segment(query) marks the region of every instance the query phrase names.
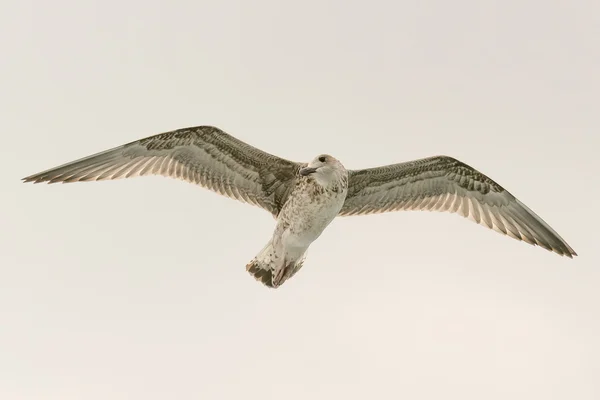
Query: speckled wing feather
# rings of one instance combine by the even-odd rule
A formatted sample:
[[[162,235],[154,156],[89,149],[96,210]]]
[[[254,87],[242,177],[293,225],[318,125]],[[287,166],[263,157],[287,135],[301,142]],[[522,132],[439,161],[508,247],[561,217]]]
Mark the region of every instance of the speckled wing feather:
[[[99,153],[23,178],[25,182],[67,183],[72,182],[108,180],[147,175],[160,175],[184,180],[204,187],[231,198],[262,207],[274,215],[278,214],[294,184],[300,164],[280,158],[262,151],[237,139],[217,128],[209,126],[199,126],[158,134]]]
[[[445,156],[438,156],[408,162],[368,169],[349,171],[349,186],[347,198],[340,214],[344,216],[377,213],[400,210],[423,210],[455,212],[493,230],[572,258],[576,253],[553,229],[531,210],[493,180],[469,166],[453,158]]]

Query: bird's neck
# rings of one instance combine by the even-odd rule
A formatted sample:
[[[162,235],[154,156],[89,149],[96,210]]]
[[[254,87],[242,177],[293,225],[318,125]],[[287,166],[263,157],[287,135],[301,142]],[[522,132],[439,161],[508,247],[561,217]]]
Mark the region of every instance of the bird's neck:
[[[333,176],[324,177],[320,176],[314,176],[314,180],[316,184],[326,191],[341,192],[347,189],[347,185],[348,181],[347,174],[337,174]]]

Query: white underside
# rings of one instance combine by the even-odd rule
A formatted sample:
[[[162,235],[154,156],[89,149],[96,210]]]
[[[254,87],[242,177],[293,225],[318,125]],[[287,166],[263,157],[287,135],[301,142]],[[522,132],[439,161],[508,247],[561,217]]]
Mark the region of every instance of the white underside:
[[[298,204],[288,221],[289,225],[286,229],[281,229],[282,223],[280,220],[273,236],[273,243],[275,251],[287,262],[294,262],[302,258],[308,248],[322,233],[338,214],[344,202],[344,195],[341,194],[334,197],[329,198],[323,203],[316,204],[307,200]]]

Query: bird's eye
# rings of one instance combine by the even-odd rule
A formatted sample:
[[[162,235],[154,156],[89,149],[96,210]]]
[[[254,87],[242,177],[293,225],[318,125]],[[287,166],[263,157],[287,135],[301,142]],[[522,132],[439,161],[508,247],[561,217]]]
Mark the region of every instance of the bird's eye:
[[[325,156],[321,156],[317,159],[321,162],[326,162],[326,158]]]

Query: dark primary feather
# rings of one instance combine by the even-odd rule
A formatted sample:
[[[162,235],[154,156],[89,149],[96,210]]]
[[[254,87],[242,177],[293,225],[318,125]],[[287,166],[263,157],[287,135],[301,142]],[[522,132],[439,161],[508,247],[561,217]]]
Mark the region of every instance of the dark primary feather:
[[[528,243],[542,247],[568,257],[576,255],[575,251],[545,222],[531,210],[493,180],[471,167],[453,158],[445,156],[438,156],[408,162],[368,169],[349,171],[349,181],[348,194],[340,215],[345,216],[387,212],[401,210],[424,210],[456,212],[484,226]]]
[[[217,128],[209,126],[199,126],[180,129],[152,136],[71,162],[24,178],[25,182],[67,183],[72,182],[106,180],[148,175],[160,175],[185,180],[199,185],[231,198],[260,206],[274,215],[278,214],[293,186],[300,164],[286,160],[260,150],[237,139]]]

